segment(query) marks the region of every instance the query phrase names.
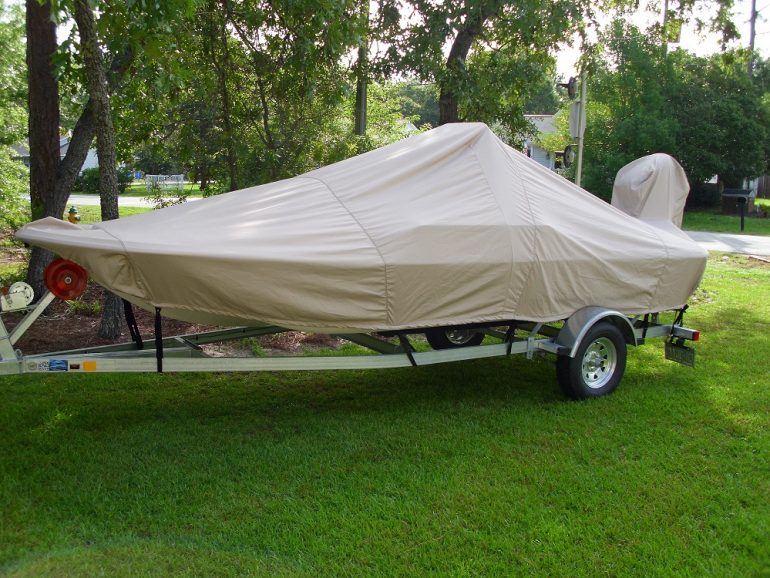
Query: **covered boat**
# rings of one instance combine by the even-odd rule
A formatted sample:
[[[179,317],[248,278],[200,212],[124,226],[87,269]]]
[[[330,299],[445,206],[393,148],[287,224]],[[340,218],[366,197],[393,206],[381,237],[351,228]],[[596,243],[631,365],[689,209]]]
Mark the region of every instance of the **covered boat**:
[[[270,325],[327,333],[368,332],[522,320],[547,322],[567,318],[584,306],[599,305],[633,315],[683,307],[704,272],[707,253],[677,229],[688,187],[680,166],[666,155],[652,155],[619,177],[613,207],[504,144],[484,124],[450,124],[353,158],[293,178],[122,219],[91,225],[74,225],[52,217],[33,222],[16,233],[22,241],[47,248],[85,267],[96,282],[144,309],[160,308],[165,317],[218,325]]]

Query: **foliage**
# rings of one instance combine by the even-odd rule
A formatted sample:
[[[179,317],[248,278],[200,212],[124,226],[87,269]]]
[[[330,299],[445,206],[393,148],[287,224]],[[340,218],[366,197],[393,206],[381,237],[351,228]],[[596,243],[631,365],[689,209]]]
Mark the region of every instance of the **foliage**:
[[[387,36],[390,47],[385,58],[379,61],[379,68],[386,72],[411,72],[421,81],[436,83],[440,88],[441,96],[447,103],[455,102],[461,120],[502,124],[510,134],[517,134],[526,127],[522,114],[525,104],[534,98],[541,88],[538,84],[552,67],[551,53],[558,42],[580,27],[588,4],[571,0],[553,2],[537,1],[521,3],[473,0],[451,3],[427,3],[416,0],[407,1],[403,6],[394,0],[387,0],[382,3],[378,16],[378,32]],[[411,14],[407,24],[398,16],[403,10]],[[449,57],[445,57],[444,48],[449,44],[453,45]]]
[[[677,121],[677,152],[692,181],[701,183],[717,173],[726,186],[740,187],[744,178],[757,176],[766,171],[768,160],[766,146],[770,133],[770,124],[762,108],[760,91],[746,75],[746,60],[734,52],[707,58],[696,58],[682,51],[671,54],[675,73],[670,104]]]
[[[727,53],[706,58],[696,57],[682,49],[666,53],[658,38],[621,21],[615,21],[603,37],[604,53],[590,76],[583,186],[600,196],[609,198],[615,175],[620,168],[638,157],[657,152],[669,153],[680,161],[693,184],[702,183],[717,174],[724,183],[739,183],[744,178],[761,174],[767,166],[769,116],[764,116],[761,91],[746,77],[744,59],[741,53]]]
[[[26,74],[24,40],[24,17],[21,5],[6,5],[6,1],[0,0],[0,228],[16,229],[29,219],[29,211],[22,197],[24,193],[29,193],[28,170],[21,162],[13,160],[14,152],[8,145],[14,144],[20,141],[26,133],[27,126],[26,101]]]
[[[24,37],[25,33],[23,8],[21,4],[6,4],[6,0],[0,0],[0,145],[7,145],[14,144],[23,138],[27,129],[26,96],[26,73]]]
[[[136,150],[132,164],[134,168],[146,174],[163,175],[176,174],[180,174],[184,172],[183,168],[175,159],[175,153],[167,147],[151,141],[144,144]],[[186,123],[180,126],[185,128],[190,125]]]
[[[74,190],[78,192],[89,194],[99,194],[99,167],[84,169],[75,181]],[[118,194],[124,193],[133,180],[133,175],[132,171],[126,168],[119,168],[117,173],[118,179]]]
[[[13,151],[8,146],[0,145],[0,229],[8,228],[16,229],[29,220],[29,207],[22,195],[29,192],[28,169],[24,164],[12,159]]]
[[[411,87],[405,89],[405,84],[384,82],[386,83],[370,83],[368,93],[368,123],[363,150],[372,150],[408,136],[413,132],[418,132],[409,125],[416,126],[420,123],[420,117],[416,112],[420,109],[414,101],[404,93],[415,95],[416,91]],[[404,114],[405,109],[415,111],[413,115]],[[349,133],[348,126],[343,134]],[[351,98],[349,105],[354,104]],[[346,113],[345,118],[351,118]]]
[[[561,107],[564,103],[564,99],[559,93],[556,88],[556,81],[551,71],[541,78],[539,83],[533,82],[529,92],[529,96],[523,106],[523,110],[524,114],[555,114]]]
[[[183,189],[174,188],[170,190],[160,186],[157,182],[153,182],[148,189],[145,199],[151,203],[157,209],[168,207],[186,202],[189,196],[189,192]]]
[[[408,80],[397,83],[401,104],[400,106],[402,115],[407,118],[412,118],[415,125],[419,127],[429,125],[434,128],[438,126],[439,122],[438,103],[438,87],[433,83],[421,83],[414,80]]]
[[[67,307],[72,314],[81,315],[94,317],[99,316],[102,312],[102,303],[99,301],[90,301],[82,299],[75,300],[71,300],[66,302]]]

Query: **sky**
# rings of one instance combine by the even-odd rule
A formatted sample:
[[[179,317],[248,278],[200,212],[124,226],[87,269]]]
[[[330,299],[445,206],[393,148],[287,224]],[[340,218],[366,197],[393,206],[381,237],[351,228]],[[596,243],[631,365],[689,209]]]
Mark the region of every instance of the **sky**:
[[[700,56],[705,56],[720,51],[719,36],[713,33],[702,36],[697,34],[692,26],[683,27],[679,45],[669,44],[673,48],[677,46],[683,48]],[[758,12],[756,27],[755,49],[764,58],[770,57],[770,0],[756,0],[756,8]],[[741,36],[739,40],[729,45],[732,47],[748,47],[750,26],[749,21],[751,9],[751,0],[735,0],[733,12],[733,19]],[[577,44],[572,47],[563,44],[557,58],[557,73],[567,78],[576,74],[575,64],[580,55]],[[662,20],[662,15],[644,9],[650,4],[649,0],[642,0],[640,10],[631,18],[636,25],[644,27],[653,22]],[[603,18],[602,23],[607,22],[609,18]]]

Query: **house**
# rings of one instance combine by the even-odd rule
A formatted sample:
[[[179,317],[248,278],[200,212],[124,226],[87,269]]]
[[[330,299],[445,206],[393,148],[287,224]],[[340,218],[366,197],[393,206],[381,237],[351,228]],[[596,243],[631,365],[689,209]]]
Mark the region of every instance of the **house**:
[[[543,166],[554,171],[556,167],[556,156],[554,152],[545,150],[535,142],[535,137],[528,137],[525,141],[525,151],[528,156]],[[524,115],[529,122],[534,125],[539,135],[546,134],[552,134],[556,132],[554,121],[554,115]]]
[[[14,152],[12,159],[22,161],[28,168],[30,165],[30,156],[28,142],[26,140],[10,146]],[[96,150],[92,148],[89,149],[85,160],[81,169],[81,172],[87,169],[98,167],[98,160]],[[64,158],[68,149],[70,140],[69,137],[64,136],[59,138],[60,158]]]

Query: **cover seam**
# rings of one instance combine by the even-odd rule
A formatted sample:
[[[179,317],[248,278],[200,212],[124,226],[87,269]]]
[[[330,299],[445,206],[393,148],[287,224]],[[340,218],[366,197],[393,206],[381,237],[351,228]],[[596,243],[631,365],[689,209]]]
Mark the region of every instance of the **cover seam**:
[[[494,192],[490,184],[486,174],[482,168],[480,159],[475,147],[478,142],[478,139],[468,147],[471,149],[486,185],[489,196],[491,196],[507,228],[509,229],[510,225],[497,197]],[[514,274],[514,250],[513,239],[511,238],[510,231],[511,230],[507,230],[508,243],[510,250],[510,259],[508,283],[508,287],[512,286]],[[509,303],[512,299],[506,292],[503,301],[503,306],[504,310],[512,309],[513,303]]]
[[[322,184],[354,221],[370,242],[372,246],[376,251],[382,261],[385,287],[385,303],[386,323],[392,326],[392,313],[390,304],[391,300],[390,295],[390,287],[388,277],[387,263],[382,253],[372,237],[359,220],[350,209],[338,196],[328,184],[322,178],[306,176],[299,176],[296,178],[315,180]]]
[[[536,262],[542,268],[542,264],[540,258],[538,248],[540,244],[540,226],[533,210],[529,192],[521,175],[518,170],[514,171],[514,173],[518,179],[527,204],[529,217],[534,230],[532,246],[532,252],[535,259],[530,261],[525,274],[526,281],[518,295],[517,304],[521,301],[521,298],[529,288],[532,280],[531,274]],[[516,155],[503,148],[503,150],[508,156],[517,169],[519,164]]]
[[[148,300],[152,303],[154,302],[154,297],[149,291],[149,287],[140,269],[135,264],[123,240],[104,228],[103,226],[98,226],[99,229],[116,240],[120,244],[123,249],[124,255],[129,265],[138,279],[141,281],[143,292]]]

